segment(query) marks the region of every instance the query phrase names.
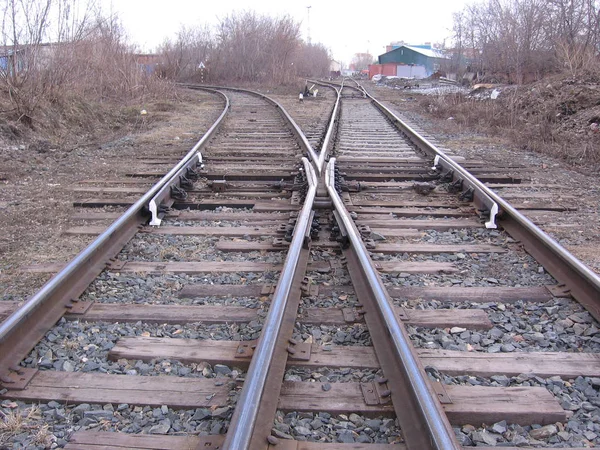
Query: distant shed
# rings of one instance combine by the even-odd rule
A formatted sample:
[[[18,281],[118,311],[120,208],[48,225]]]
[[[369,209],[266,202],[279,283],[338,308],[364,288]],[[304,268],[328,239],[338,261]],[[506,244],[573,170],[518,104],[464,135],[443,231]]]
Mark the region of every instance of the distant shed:
[[[448,59],[442,52],[431,48],[424,48],[406,45],[403,45],[379,56],[378,61],[380,65],[386,66],[396,64],[396,76],[410,78],[427,78],[440,69],[440,65],[443,60]]]

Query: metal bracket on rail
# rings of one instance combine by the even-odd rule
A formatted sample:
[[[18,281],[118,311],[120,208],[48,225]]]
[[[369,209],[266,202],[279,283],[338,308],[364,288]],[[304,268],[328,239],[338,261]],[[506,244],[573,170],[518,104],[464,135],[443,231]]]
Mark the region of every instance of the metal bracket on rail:
[[[309,221],[310,225],[305,231],[304,235],[303,248],[308,249],[310,246],[311,241],[313,236],[314,236],[313,229],[313,225],[315,218],[315,214],[314,210],[312,210],[310,216]],[[291,243],[291,238],[290,241]]]
[[[251,358],[254,353],[254,351],[257,346],[257,340],[252,340],[250,341],[244,341],[239,344],[236,350],[235,354],[235,358]]]
[[[76,298],[73,298],[69,303],[64,306],[68,310],[68,314],[73,315],[83,315],[94,305],[95,301],[85,301],[83,302]]]
[[[178,170],[168,183],[166,183],[150,201],[148,207],[152,217],[149,224],[153,226],[159,226],[165,213],[166,208],[170,207],[174,203],[173,199],[186,199],[187,193],[184,189],[193,187],[192,180],[196,179],[198,175],[194,168],[199,167],[204,167],[201,153],[197,152],[195,156],[191,158],[187,163]]]
[[[332,238],[341,244],[342,248],[347,248],[350,244],[348,232],[338,212],[334,209],[333,213],[335,224],[332,224],[331,231]]]
[[[389,404],[391,401],[391,392],[389,388],[387,383],[387,379],[383,378],[380,378],[375,381],[360,384],[361,389],[365,403],[372,406],[377,405]]]
[[[294,339],[289,339],[288,342],[289,344],[287,348],[288,355],[288,359],[292,360],[301,361],[309,361],[311,356],[311,352],[312,346],[310,343],[299,342]]]
[[[437,397],[441,404],[453,404],[453,402],[450,396],[447,392],[443,384],[437,381],[432,381],[430,383],[437,396]]]
[[[459,199],[474,202],[478,209],[485,212],[485,214],[489,216],[487,221],[485,221],[485,227],[489,229],[497,229],[496,218],[499,212],[499,205],[475,184],[470,181],[466,176],[461,176],[447,160],[437,155],[434,160],[433,169],[442,172],[441,181],[450,182],[449,192],[457,192],[460,187],[461,192]]]
[[[188,194],[187,193],[183,188],[176,185],[171,185],[170,188],[170,193],[171,197],[175,199],[182,200],[186,199]],[[181,184],[181,179],[180,182]]]
[[[200,177],[200,175],[194,168],[188,167],[186,172],[185,177],[190,180],[195,181],[199,179]],[[203,164],[200,164],[201,167],[204,167]]]
[[[287,349],[289,359],[297,361],[310,361],[312,345],[309,343],[299,342],[293,339],[289,339]],[[258,340],[252,340],[250,341],[245,341],[240,343],[237,348],[235,354],[235,358],[245,359],[249,359],[253,356],[258,344]]]

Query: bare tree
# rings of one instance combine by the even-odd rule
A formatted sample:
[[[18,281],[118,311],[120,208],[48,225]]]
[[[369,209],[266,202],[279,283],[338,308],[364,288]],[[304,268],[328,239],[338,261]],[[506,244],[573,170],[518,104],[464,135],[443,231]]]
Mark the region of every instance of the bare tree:
[[[355,70],[359,71],[368,69],[368,66],[374,62],[374,57],[369,53],[355,53],[350,64],[354,65]]]
[[[213,50],[214,46],[214,40],[211,34],[210,29],[206,26],[194,28],[189,28],[182,26],[175,41],[166,40],[162,45],[159,52],[162,56],[160,71],[160,75],[166,77],[180,80],[193,81],[199,78],[200,66],[202,64],[206,65]]]
[[[598,6],[594,0],[487,0],[483,3],[470,5],[454,16],[454,32],[455,44],[462,56],[467,48],[471,48],[473,53],[479,52],[482,68],[489,73],[506,80],[519,83],[540,77],[547,73],[562,69],[564,65],[574,70],[583,64],[589,64],[598,50],[600,25]]]
[[[300,38],[300,24],[288,16],[272,18],[250,11],[239,13],[233,13],[221,19],[213,32],[206,26],[194,29],[181,29],[175,41],[166,41],[161,48],[163,63],[161,72],[164,76],[180,80],[192,80],[197,79],[199,63],[203,62],[206,67],[207,78],[220,81],[289,83],[301,72],[305,74],[313,71],[313,67],[319,67],[316,71],[322,74],[327,74],[329,63],[327,51],[321,47],[304,44]]]
[[[329,75],[331,57],[328,49],[321,44],[303,43],[300,47],[295,57],[294,66],[296,69],[296,74],[302,77],[323,77]]]
[[[14,117],[19,122],[32,126],[43,115],[35,112],[42,107],[47,109],[54,105],[64,105],[71,99],[81,104],[107,101],[122,102],[145,95],[151,86],[158,86],[155,80],[144,77],[136,63],[132,47],[128,44],[122,27],[116,17],[104,17],[95,5],[93,0],[9,0],[0,7],[0,28],[2,43],[0,58],[0,90],[7,94],[0,98],[5,117]],[[44,114],[47,121],[69,111],[66,107],[57,114]]]
[[[267,46],[269,58],[270,78],[273,82],[280,83],[285,83],[290,81],[295,74],[295,69],[293,66],[293,59],[300,46],[300,23],[294,21],[288,16],[273,20],[270,25],[270,32]]]

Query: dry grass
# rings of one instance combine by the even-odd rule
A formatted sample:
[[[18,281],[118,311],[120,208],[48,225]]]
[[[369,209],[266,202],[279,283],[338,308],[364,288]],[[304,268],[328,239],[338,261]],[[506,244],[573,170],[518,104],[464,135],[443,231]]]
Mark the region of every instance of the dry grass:
[[[453,122],[461,129],[469,129],[492,136],[507,138],[519,148],[546,154],[564,159],[573,164],[590,165],[600,165],[600,133],[598,126],[600,119],[600,81],[593,78],[574,79],[562,76],[544,80],[531,85],[503,88],[501,96],[496,100],[482,99],[475,96],[458,93],[440,96],[424,96],[420,100],[421,107],[431,115],[444,120],[452,117]]]
[[[35,405],[28,409],[23,411],[17,408],[7,414],[0,410],[0,445],[5,445],[10,443],[12,437],[16,436],[23,433],[28,433],[31,437],[31,443],[40,446],[49,447],[52,443],[52,436],[48,424],[42,423],[36,423],[42,419],[39,407]]]
[[[9,141],[45,139],[55,146],[62,146],[78,135],[80,143],[94,139],[99,132],[116,131],[124,127],[145,129],[153,119],[139,116],[148,103],[157,102],[157,110],[168,111],[173,108],[172,103],[177,97],[174,83],[147,74],[140,67],[119,26],[101,17],[87,17],[87,21],[79,25],[85,32],[80,35],[45,48],[41,43],[44,36],[28,40],[33,43],[23,47],[20,59],[12,60],[13,68],[0,73],[0,122],[7,124],[0,128],[0,136]],[[44,28],[43,21],[38,28]]]

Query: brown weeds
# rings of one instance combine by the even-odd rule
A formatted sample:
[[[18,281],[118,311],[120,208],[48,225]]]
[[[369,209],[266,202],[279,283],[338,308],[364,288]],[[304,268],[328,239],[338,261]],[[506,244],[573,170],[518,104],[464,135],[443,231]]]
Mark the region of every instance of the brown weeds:
[[[530,85],[514,86],[501,88],[502,92],[497,100],[483,99],[473,93],[467,95],[460,93],[437,96],[423,96],[419,101],[422,108],[435,117],[447,120],[451,118],[459,129],[469,129],[492,136],[501,136],[509,139],[519,148],[546,154],[566,160],[574,164],[595,165],[600,164],[600,106],[600,83],[595,75],[575,79],[568,77],[554,77]]]
[[[49,447],[52,443],[52,435],[47,424],[43,423],[35,423],[41,419],[40,408],[34,405],[27,410],[23,411],[17,408],[7,414],[0,410],[0,445],[4,445],[10,443],[10,439],[15,436],[27,432],[32,436],[31,442],[36,445],[40,446]]]

